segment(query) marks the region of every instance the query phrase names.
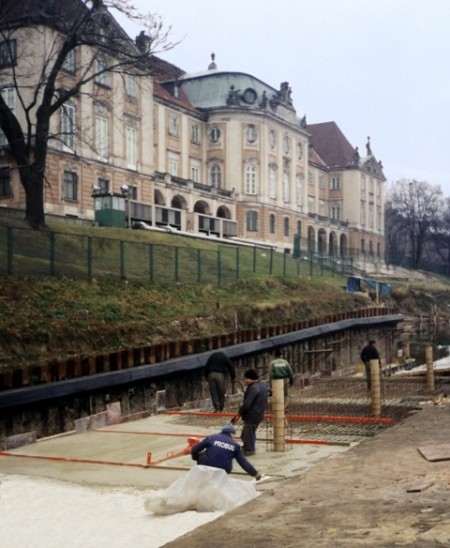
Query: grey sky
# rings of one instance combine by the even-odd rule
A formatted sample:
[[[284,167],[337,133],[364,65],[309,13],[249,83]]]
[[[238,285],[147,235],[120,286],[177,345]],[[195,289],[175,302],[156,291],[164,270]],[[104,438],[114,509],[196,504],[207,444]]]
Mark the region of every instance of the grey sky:
[[[289,82],[295,107],[299,116],[306,114],[308,123],[335,121],[353,146],[358,146],[363,154],[368,135],[371,139],[372,152],[383,164],[386,177],[389,183],[404,177],[441,185],[445,196],[450,196],[450,171],[448,167],[450,148],[450,62],[450,4],[448,0],[258,0],[251,2],[236,0],[133,0],[140,11],[156,13],[162,17],[166,27],[172,26],[171,41],[183,40],[176,48],[159,56],[188,72],[198,72],[207,69],[211,52],[215,52],[218,69],[249,73],[276,88],[284,81]],[[139,27],[124,25],[132,37],[139,32]]]

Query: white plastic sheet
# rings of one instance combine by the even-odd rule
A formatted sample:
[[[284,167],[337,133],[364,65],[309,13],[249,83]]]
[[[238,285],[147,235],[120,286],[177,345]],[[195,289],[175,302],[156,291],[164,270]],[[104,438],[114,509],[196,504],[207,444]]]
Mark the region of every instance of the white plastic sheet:
[[[222,511],[226,512],[257,497],[259,493],[256,490],[254,482],[239,480],[228,476],[224,470],[202,465],[197,465],[167,488],[168,489],[156,491],[145,501],[145,509],[155,514],[165,515],[192,510],[202,512]]]

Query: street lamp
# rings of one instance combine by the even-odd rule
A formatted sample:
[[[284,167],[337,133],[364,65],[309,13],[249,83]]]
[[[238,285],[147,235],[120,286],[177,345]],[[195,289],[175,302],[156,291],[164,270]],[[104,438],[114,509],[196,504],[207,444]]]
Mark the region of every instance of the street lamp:
[[[129,186],[125,184],[121,186],[121,192],[125,199],[126,212],[127,222],[127,228],[131,228],[130,204],[129,191]]]

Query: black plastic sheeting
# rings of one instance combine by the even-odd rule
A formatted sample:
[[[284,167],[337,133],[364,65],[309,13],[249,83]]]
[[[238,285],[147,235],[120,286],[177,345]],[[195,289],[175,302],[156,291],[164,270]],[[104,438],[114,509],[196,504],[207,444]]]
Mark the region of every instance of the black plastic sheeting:
[[[46,383],[30,387],[7,390],[0,393],[0,409],[12,408],[42,401],[47,401],[83,393],[92,392],[110,387],[124,385],[202,368],[210,354],[218,350],[214,349],[203,353],[175,358],[155,364],[146,364],[119,371],[101,373],[53,383]],[[220,349],[231,359],[246,357],[263,353],[272,352],[275,348],[287,346],[323,335],[330,335],[337,332],[350,329],[371,327],[397,323],[404,321],[404,317],[400,314],[363,318],[354,318],[326,324],[284,334],[226,347]]]

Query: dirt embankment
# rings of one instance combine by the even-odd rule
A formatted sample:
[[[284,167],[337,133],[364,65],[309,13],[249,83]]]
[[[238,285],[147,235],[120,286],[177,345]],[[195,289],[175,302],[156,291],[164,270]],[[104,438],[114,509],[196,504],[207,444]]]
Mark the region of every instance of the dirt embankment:
[[[237,281],[233,286],[222,289],[205,286],[198,287],[139,285],[117,282],[100,283],[65,279],[20,279],[5,276],[0,283],[0,304],[2,311],[0,318],[0,371],[57,361],[74,357],[83,357],[166,342],[221,334],[267,326],[283,325],[295,321],[325,317],[331,314],[374,306],[375,295],[367,293],[346,293],[341,280],[317,279],[286,280],[273,278]],[[396,286],[389,297],[383,297],[382,304],[406,315],[428,315],[436,310],[437,315],[450,317],[450,286],[434,285],[430,287],[414,286],[405,282]]]

